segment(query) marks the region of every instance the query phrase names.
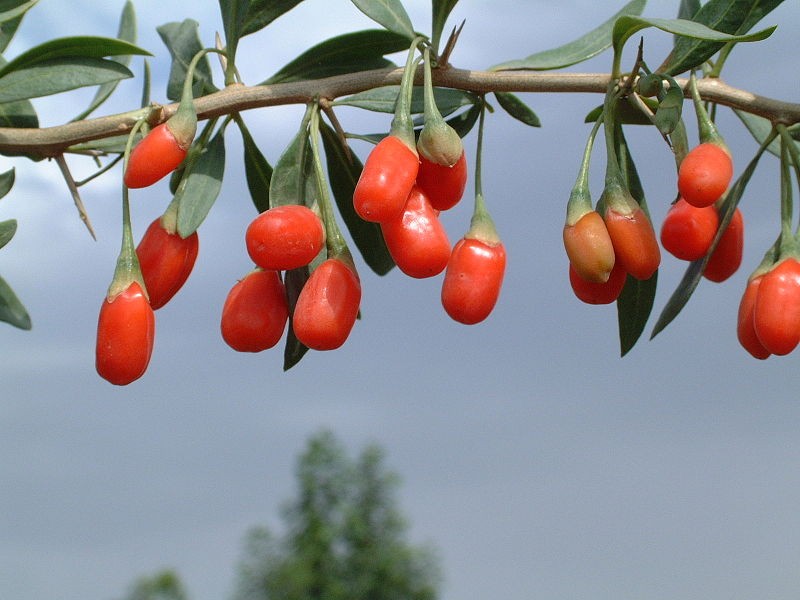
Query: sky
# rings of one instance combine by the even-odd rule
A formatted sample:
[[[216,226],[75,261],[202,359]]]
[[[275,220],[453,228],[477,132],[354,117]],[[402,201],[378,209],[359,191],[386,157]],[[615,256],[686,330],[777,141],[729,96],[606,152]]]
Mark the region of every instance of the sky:
[[[119,245],[119,169],[82,190],[99,239],[93,242],[80,222],[55,165],[0,157],[0,171],[17,166],[17,185],[0,204],[0,220],[18,218],[19,233],[0,253],[0,271],[25,303],[33,318],[33,331],[0,328],[0,597],[18,600],[108,600],[121,597],[132,580],[165,567],[178,570],[193,600],[229,598],[244,534],[255,524],[281,528],[280,506],[294,494],[294,461],[310,434],[330,428],[354,453],[371,441],[385,447],[388,466],[400,475],[399,503],[410,524],[410,541],[436,547],[443,569],[442,600],[539,598],[789,600],[800,590],[800,450],[796,355],[756,362],[737,345],[735,314],[745,282],[778,231],[778,161],[765,156],[741,203],[747,226],[742,270],[721,286],[704,282],[678,319],[651,342],[652,319],[638,347],[620,359],[614,308],[584,306],[571,295],[561,237],[564,209],[589,129],[582,119],[601,99],[586,95],[524,94],[544,125],[530,129],[498,111],[486,121],[483,191],[509,255],[504,287],[496,309],[484,323],[468,327],[450,321],[439,304],[440,278],[413,281],[396,271],[379,278],[360,263],[364,315],[341,350],[311,353],[289,373],[282,372],[282,349],[244,356],[229,349],[219,335],[219,312],[230,286],[251,268],[242,238],[255,212],[245,188],[238,135],[228,135],[228,163],[221,196],[200,231],[200,255],[194,273],[180,294],[157,314],[157,340],[148,373],[129,387],[116,388],[96,376],[93,354],[97,313],[112,274]],[[451,62],[458,67],[480,69],[571,41],[616,11],[621,2],[461,0],[451,19],[467,23]],[[308,0],[265,31],[240,44],[243,81],[260,82],[312,44],[343,32],[374,27],[351,3]],[[726,82],[773,98],[797,99],[798,5],[787,1],[761,24],[780,24],[770,40],[737,47],[724,71]],[[113,35],[122,1],[40,0],[8,50],[7,58],[51,37],[79,34]],[[170,59],[154,27],[191,16],[208,46],[220,25],[215,1],[138,2],[139,44],[153,52],[153,98],[163,99]],[[674,161],[654,130],[643,128],[629,132],[654,219],[659,224],[674,196]],[[273,165],[298,126],[301,108],[251,110],[244,117]],[[170,201],[166,182],[131,194],[136,238]],[[718,120],[740,173],[757,146],[734,116],[723,108]],[[68,121],[91,95],[78,93],[35,102],[44,126]],[[654,312],[661,311],[685,266],[665,254]],[[121,112],[139,103],[139,82],[125,82],[102,114]],[[672,43],[668,33],[645,30],[645,57],[657,65]],[[471,186],[465,202],[443,217],[452,241],[468,227]],[[343,110],[344,128],[363,133],[388,120]],[[417,0],[406,3],[416,29],[427,29],[429,6]],[[671,18],[678,2],[651,0],[645,15]],[[606,53],[570,71],[608,72],[612,58]],[[603,157],[599,151],[592,164],[592,192],[601,192]],[[75,173],[89,173],[91,164],[70,157]],[[468,156],[474,157],[475,133],[465,140]]]

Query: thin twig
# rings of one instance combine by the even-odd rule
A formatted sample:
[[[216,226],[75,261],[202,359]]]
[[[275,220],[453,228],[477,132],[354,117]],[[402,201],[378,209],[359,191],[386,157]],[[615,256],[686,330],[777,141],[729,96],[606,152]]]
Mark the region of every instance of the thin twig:
[[[55,159],[67,184],[80,217],[87,228],[90,234],[95,241],[97,239],[92,225],[79,194],[78,188],[72,176],[63,154],[58,154]]]

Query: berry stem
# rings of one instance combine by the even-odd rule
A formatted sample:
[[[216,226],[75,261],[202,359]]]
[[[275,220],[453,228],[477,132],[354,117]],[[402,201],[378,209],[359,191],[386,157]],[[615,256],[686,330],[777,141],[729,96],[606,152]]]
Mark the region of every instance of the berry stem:
[[[589,187],[589,172],[591,156],[595,139],[598,132],[604,120],[602,113],[595,122],[587,141],[578,175],[570,195],[567,206],[567,225],[574,225],[583,215],[592,210],[591,198]]]
[[[711,119],[703,104],[703,101],[698,91],[696,75],[693,70],[690,75],[689,86],[697,118],[700,142],[703,143],[710,142],[721,146],[727,148],[722,137],[713,121]]]
[[[486,207],[483,193],[481,171],[482,173],[482,162],[485,116],[487,108],[485,97],[482,96],[478,130],[475,166],[475,201],[469,229],[465,237],[477,239],[489,244],[500,244],[500,239],[493,221]]]
[[[417,64],[419,60],[416,56],[418,46],[425,38],[418,36],[413,40],[409,49],[408,55],[401,82],[393,119],[391,123],[390,134],[399,138],[416,154],[416,143],[413,122],[410,111]]]

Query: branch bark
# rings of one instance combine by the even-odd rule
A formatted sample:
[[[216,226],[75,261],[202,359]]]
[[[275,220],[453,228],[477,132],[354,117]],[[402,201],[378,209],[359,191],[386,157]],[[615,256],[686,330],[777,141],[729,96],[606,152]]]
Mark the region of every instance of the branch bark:
[[[218,92],[196,99],[195,104],[200,119],[271,106],[308,103],[316,98],[334,99],[380,86],[400,84],[403,69],[391,68],[354,73],[321,79],[262,86],[232,85]],[[128,133],[138,119],[146,117],[158,123],[169,118],[176,110],[178,104],[171,104],[44,128],[35,129],[15,128],[0,128],[0,154],[51,157],[61,154],[73,145]],[[611,76],[604,73],[547,73],[527,71],[475,71],[453,68],[434,71],[434,85],[460,89],[477,93],[502,92],[557,93],[605,93]],[[758,95],[726,84],[718,79],[702,79],[697,86],[703,99],[766,118],[772,122],[788,125],[800,122],[800,104],[787,102]],[[689,98],[688,79],[677,79]],[[417,77],[421,85],[421,71]]]

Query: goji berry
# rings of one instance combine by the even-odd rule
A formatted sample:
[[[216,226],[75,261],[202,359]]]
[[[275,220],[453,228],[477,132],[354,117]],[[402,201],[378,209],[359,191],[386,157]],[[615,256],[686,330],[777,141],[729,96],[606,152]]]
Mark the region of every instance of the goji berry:
[[[569,265],[569,278],[571,286],[576,297],[585,303],[594,305],[609,304],[617,300],[627,280],[627,273],[621,264],[615,264],[606,282],[597,282],[586,280],[579,275],[572,264]]]
[[[274,207],[263,212],[254,219],[248,227],[245,237],[247,250],[252,260],[263,269],[289,270],[308,265],[319,253],[325,242],[324,224],[314,211],[303,205],[284,205]]]
[[[785,258],[762,276],[757,293],[753,315],[754,329],[759,340],[765,349],[774,355],[785,355],[791,352],[800,341],[800,262],[794,258]]]
[[[124,184],[130,188],[142,188],[152,185],[176,169],[183,161],[187,154],[189,145],[182,145],[171,130],[168,121],[153,128],[133,149],[128,160],[124,176]]]
[[[233,349],[242,352],[259,352],[275,346],[281,338],[287,322],[289,312],[286,291],[277,271],[269,270],[255,269],[234,285],[230,291],[223,306],[220,326],[223,339]]]
[[[417,153],[398,137],[393,135],[388,135],[373,149],[367,158],[354,192],[353,201],[355,211],[364,220],[380,223],[395,218],[402,213],[405,202],[418,174],[419,160]]]
[[[736,208],[714,251],[707,262],[703,275],[710,280],[718,283],[724,281],[730,277],[737,271],[741,264],[743,256],[744,230],[743,216],[738,208]]]
[[[137,254],[151,306],[155,310],[165,305],[182,287],[193,269],[199,250],[199,239],[196,231],[186,238],[182,238],[176,231],[170,232],[165,227],[161,218],[157,218],[149,226],[136,249]]]
[[[629,212],[619,212],[613,208],[607,208],[604,216],[604,220],[613,244],[616,261],[619,261],[628,273],[639,280],[648,280],[659,267],[661,258],[659,246],[651,222],[642,209],[637,206]]]
[[[704,257],[710,247],[719,225],[719,218],[716,209],[712,206],[698,208],[688,203],[681,197],[668,211],[662,224],[660,238],[663,248],[680,260],[693,261]]]
[[[772,354],[764,346],[761,342],[755,330],[754,315],[756,302],[762,278],[762,276],[758,276],[749,280],[739,305],[737,323],[737,337],[742,347],[755,358],[762,360],[767,358]]]
[[[583,279],[590,282],[602,283],[607,281],[615,264],[615,254],[611,238],[602,217],[595,211],[591,210],[580,217],[574,225],[565,225],[563,231],[563,241],[570,263],[578,275]]]
[[[464,151],[454,165],[450,166],[438,164],[427,159],[424,155],[420,154],[420,165],[416,181],[417,185],[426,193],[434,209],[442,211],[450,209],[458,203],[462,197],[466,186],[467,176],[467,164]]]
[[[473,324],[483,321],[490,314],[497,302],[502,285],[506,263],[506,253],[502,242],[490,244],[478,239],[464,237],[454,247],[447,265],[441,292],[442,305],[449,316],[460,323]]]
[[[726,191],[733,175],[733,166],[731,157],[728,151],[720,145],[712,142],[706,142],[697,146],[688,153],[681,162],[678,175],[678,188],[681,196],[690,204],[698,207],[709,206],[718,200]]]

